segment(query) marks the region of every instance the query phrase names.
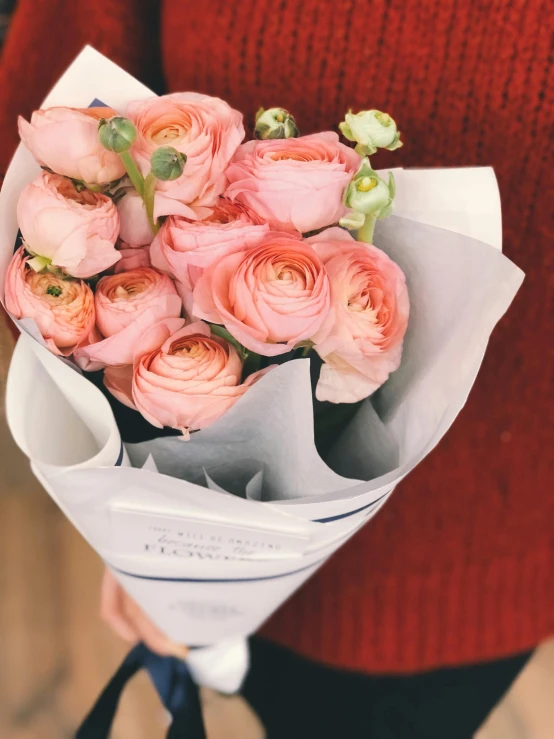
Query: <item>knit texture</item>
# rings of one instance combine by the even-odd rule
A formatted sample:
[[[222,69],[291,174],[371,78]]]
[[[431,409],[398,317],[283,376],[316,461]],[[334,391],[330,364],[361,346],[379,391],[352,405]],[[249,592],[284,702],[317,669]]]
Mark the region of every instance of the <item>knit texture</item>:
[[[440,445],[402,484],[376,518],[339,551],[267,624],[262,633],[320,661],[370,672],[411,671],[498,657],[529,648],[554,631],[554,494],[554,357],[553,328],[554,263],[551,166],[547,158],[554,104],[554,85],[548,83],[552,16],[548,0],[468,2],[453,0],[272,0],[210,1],[164,0],[157,19],[155,2],[100,0],[82,5],[71,0],[19,0],[0,66],[0,166],[3,171],[17,142],[16,115],[30,113],[86,41],[161,92],[161,69],[167,90],[195,90],[223,97],[252,121],[256,108],[278,105],[293,111],[303,134],[336,126],[347,109],[379,108],[390,112],[398,122],[406,146],[393,154],[384,151],[371,159],[375,167],[494,165],[503,198],[505,251],[528,275],[511,309],[493,335],[481,372],[465,409]]]

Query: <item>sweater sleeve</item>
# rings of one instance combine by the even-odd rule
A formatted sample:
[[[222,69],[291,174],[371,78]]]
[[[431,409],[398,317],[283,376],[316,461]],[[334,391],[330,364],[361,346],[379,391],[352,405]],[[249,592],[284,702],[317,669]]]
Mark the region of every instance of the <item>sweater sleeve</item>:
[[[4,173],[18,141],[17,118],[19,114],[28,117],[39,105],[55,82],[83,47],[90,44],[146,84],[157,91],[161,85],[159,50],[159,23],[160,3],[153,0],[97,0],[91,3],[81,3],[74,0],[18,0],[0,59],[0,173]]]

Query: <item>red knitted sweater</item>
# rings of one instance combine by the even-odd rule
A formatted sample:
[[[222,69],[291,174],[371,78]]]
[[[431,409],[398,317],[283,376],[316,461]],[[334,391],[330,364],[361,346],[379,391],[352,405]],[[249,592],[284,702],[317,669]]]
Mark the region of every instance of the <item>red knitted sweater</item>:
[[[391,156],[387,151],[372,160],[377,166],[431,166],[494,165],[504,201],[505,253],[524,269],[528,276],[514,304],[492,338],[485,362],[466,408],[439,447],[397,490],[380,514],[350,542],[272,618],[263,631],[269,637],[326,663],[372,672],[408,671],[493,658],[531,647],[554,631],[553,537],[554,523],[554,448],[553,331],[554,262],[552,200],[546,193],[554,178],[546,155],[553,110],[554,85],[548,86],[548,59],[552,20],[547,0],[460,2],[456,0],[213,0],[206,4],[189,0],[162,0],[161,7],[152,0],[97,0],[89,4],[66,0],[19,0],[0,64],[0,172],[17,144],[16,115],[28,115],[84,44],[90,43],[156,90],[196,90],[223,97],[252,121],[257,106],[284,106],[293,112],[304,134],[336,125],[346,110],[373,107],[389,111],[399,123],[406,146]]]

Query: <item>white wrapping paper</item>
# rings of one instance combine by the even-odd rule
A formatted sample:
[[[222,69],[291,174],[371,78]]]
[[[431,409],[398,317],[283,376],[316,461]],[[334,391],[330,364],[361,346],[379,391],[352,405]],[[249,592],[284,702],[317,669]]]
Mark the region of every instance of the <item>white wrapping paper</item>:
[[[439,442],[464,404],[482,360],[490,333],[510,304],[524,276],[501,252],[501,214],[496,180],[490,168],[394,171],[398,190],[395,216],[378,223],[374,242],[396,261],[406,273],[411,303],[411,317],[401,367],[359,412],[323,462],[315,449],[308,360],[296,360],[280,366],[256,383],[218,423],[185,441],[172,437],[123,447],[109,404],[101,393],[82,374],[44,349],[28,321],[14,353],[7,388],[7,416],[14,438],[31,461],[34,472],[63,511],[105,561],[128,592],[172,640],[212,648],[197,651],[190,664],[200,682],[222,690],[235,690],[248,663],[242,642],[346,540],[378,511],[399,481]],[[92,49],[86,47],[44,103],[86,107],[95,98],[123,112],[128,101],[151,95],[146,88]],[[17,236],[15,208],[19,192],[39,171],[30,154],[20,146],[7,173],[0,199],[0,291]]]

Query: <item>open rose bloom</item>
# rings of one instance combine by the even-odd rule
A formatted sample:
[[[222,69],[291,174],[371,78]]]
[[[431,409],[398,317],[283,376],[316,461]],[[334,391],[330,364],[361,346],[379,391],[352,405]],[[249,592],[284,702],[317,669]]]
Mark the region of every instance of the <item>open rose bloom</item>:
[[[127,378],[124,371],[117,368],[106,373],[106,386],[124,403],[138,409],[151,424],[160,428],[166,426],[181,430],[187,437],[191,430],[197,430],[209,426],[222,416],[244,393],[248,387],[266,373],[268,369],[250,375],[245,383],[241,385],[242,362],[235,349],[225,340],[211,336],[209,326],[199,321],[184,327],[184,321],[161,321],[147,331],[136,345],[133,366],[128,368]]]
[[[167,318],[178,318],[182,311],[182,303],[173,283],[167,276],[147,267],[139,267],[112,275],[103,277],[97,285],[95,295],[96,325],[101,336],[99,340],[75,352],[75,360],[82,368],[90,371],[111,365],[132,365],[137,345],[145,331],[160,321]]]
[[[206,216],[224,190],[227,182],[225,172],[232,157],[244,137],[242,115],[220,99],[194,93],[176,93],[158,98],[154,97],[144,100],[130,102],[125,113],[137,128],[137,138],[132,150],[145,174],[149,171],[151,154],[160,147],[169,145],[187,156],[187,171],[178,179],[168,182],[158,182],[155,203],[155,216],[179,215],[194,219],[201,219]]]
[[[64,107],[55,107],[34,111],[30,123],[19,117],[19,131],[22,141],[35,157],[38,163],[56,173],[91,185],[106,185],[119,179],[126,173],[119,156],[103,148],[97,139],[98,123],[101,118],[116,114],[112,109],[92,106],[80,109]]]
[[[360,165],[361,158],[349,147],[340,142],[337,134],[331,131],[298,138],[246,142],[238,149],[227,174],[230,183],[226,193],[227,197],[243,203],[278,230],[294,230],[305,233],[337,223],[347,210],[342,200],[345,189]]]
[[[8,169],[0,196],[0,292],[5,308],[22,331],[9,372],[6,407],[10,428],[44,486],[110,568],[116,579],[161,631],[175,642],[211,648],[191,650],[189,666],[195,681],[227,693],[237,689],[247,667],[245,639],[385,503],[395,487],[440,441],[465,403],[480,366],[489,337],[519,288],[524,275],[501,252],[500,199],[492,168],[394,170],[392,178],[377,169],[380,151],[362,160],[353,147],[369,140],[362,114],[346,140],[330,130],[296,137],[298,126],[263,120],[254,140],[244,134],[256,125],[222,100],[195,92],[178,92],[160,98],[92,49],[85,49],[28,123],[19,122],[23,142]],[[95,135],[101,115],[108,148],[101,148]],[[400,166],[406,146],[394,153]],[[396,133],[388,148],[401,146]]]
[[[82,278],[92,277],[115,264],[121,258],[114,246],[119,233],[119,215],[110,197],[87,190],[78,190],[68,178],[44,172],[39,177],[27,185],[22,192],[17,205],[17,218],[24,241],[30,253],[47,259],[50,264],[63,270],[70,276]]]

